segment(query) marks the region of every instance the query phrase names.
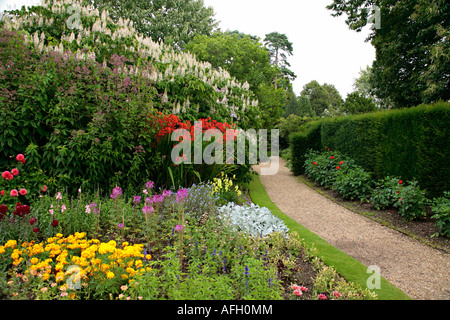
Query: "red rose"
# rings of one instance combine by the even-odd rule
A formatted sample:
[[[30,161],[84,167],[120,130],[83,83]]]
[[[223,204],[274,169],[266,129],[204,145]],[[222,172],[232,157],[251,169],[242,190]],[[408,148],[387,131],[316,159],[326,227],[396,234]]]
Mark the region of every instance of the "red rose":
[[[36,233],[39,232],[40,229],[37,227],[32,230],[32,231]]]
[[[16,160],[22,163],[25,163],[25,158],[23,154],[19,154],[16,156]]]
[[[57,227],[59,224],[60,223],[56,220],[52,220],[54,221],[50,224],[54,227]]]
[[[2,177],[7,180],[11,180],[13,179],[13,175],[8,171],[4,171],[2,174]]]
[[[3,196],[5,195],[5,191],[3,189],[1,192],[0,190],[0,195]]]
[[[15,168],[11,170],[11,172],[14,176],[18,176],[19,174],[19,172],[17,168]]]
[[[329,157],[332,159],[334,159],[334,156]]]
[[[34,225],[35,222],[36,224],[37,220],[36,218],[31,218],[33,219],[30,219],[29,223],[31,224],[29,225]]]
[[[338,170],[341,168],[338,166],[335,168]]]
[[[401,180],[400,179],[399,184],[402,184],[404,182]]]
[[[341,165],[345,163],[343,162],[342,160],[340,163]]]
[[[316,165],[318,163],[314,162],[313,161],[313,165]]]

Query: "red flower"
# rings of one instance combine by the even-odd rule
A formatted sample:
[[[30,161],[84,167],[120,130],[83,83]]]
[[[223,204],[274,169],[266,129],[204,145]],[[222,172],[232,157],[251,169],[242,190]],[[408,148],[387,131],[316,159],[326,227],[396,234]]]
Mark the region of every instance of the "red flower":
[[[19,172],[17,168],[15,168],[11,170],[11,172],[14,176],[18,176],[19,174]]]
[[[16,160],[24,164],[25,162],[25,158],[23,154],[19,154],[16,156]]]
[[[37,227],[32,230],[32,231],[36,233],[40,231],[41,230]]]
[[[400,179],[399,184],[403,184],[403,181],[401,180]]]
[[[4,171],[2,174],[2,177],[7,180],[11,180],[13,179],[13,175],[8,171]]]
[[[30,219],[29,223],[31,224],[29,225],[34,225],[37,221],[37,219],[36,218],[32,218],[33,219]]]
[[[5,195],[5,191],[3,189],[1,192],[0,190],[0,195],[3,196]]]
[[[313,162],[313,165],[316,165],[317,163],[318,162]]]
[[[23,196],[27,194],[27,190],[25,189],[20,189],[19,194]]]
[[[47,190],[47,186],[45,185],[44,184],[43,189],[39,189],[43,192],[46,192]]]
[[[345,163],[342,161],[339,163],[342,165]]]
[[[14,189],[10,191],[10,195],[13,197],[17,197],[18,195],[18,191],[15,189]]]
[[[335,168],[338,170],[341,168],[338,166]]]
[[[53,227],[57,227],[59,224],[59,223],[55,218],[51,224]]]
[[[334,159],[334,156],[329,157],[332,159]]]

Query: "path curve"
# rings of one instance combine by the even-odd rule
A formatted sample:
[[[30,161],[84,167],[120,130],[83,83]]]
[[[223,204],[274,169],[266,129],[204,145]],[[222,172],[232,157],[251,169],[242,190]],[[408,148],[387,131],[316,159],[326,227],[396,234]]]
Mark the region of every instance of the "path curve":
[[[334,246],[367,266],[378,266],[382,276],[415,300],[450,300],[450,255],[419,242],[401,233],[391,229],[343,207],[318,193],[303,183],[287,169],[284,159],[279,159],[280,165],[278,173],[274,175],[260,175],[261,181],[265,188],[268,195],[281,211]],[[253,167],[258,172],[270,165],[266,163]]]

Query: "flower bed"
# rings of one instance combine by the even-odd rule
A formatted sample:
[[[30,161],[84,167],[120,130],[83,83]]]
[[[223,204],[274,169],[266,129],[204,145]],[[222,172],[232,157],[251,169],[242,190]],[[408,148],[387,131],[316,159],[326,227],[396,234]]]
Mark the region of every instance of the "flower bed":
[[[69,198],[66,193],[46,194],[30,199],[29,208],[21,218],[23,228],[18,231],[14,214],[6,212],[0,222],[2,233],[0,244],[0,299],[131,299],[135,300],[180,299],[222,300],[249,299],[376,299],[374,294],[345,281],[333,269],[323,265],[314,249],[305,247],[299,235],[291,232],[266,209],[248,203],[241,189],[230,184],[231,178],[224,176],[214,181],[176,190],[155,190],[153,181],[144,183],[140,194],[129,195],[117,186],[106,198],[80,191],[77,197]],[[238,200],[231,206],[222,206],[224,193]],[[240,227],[223,216],[243,213],[239,221]],[[11,228],[16,228],[15,238],[9,238]],[[30,232],[26,224],[39,230]],[[299,291],[294,285],[305,289]]]

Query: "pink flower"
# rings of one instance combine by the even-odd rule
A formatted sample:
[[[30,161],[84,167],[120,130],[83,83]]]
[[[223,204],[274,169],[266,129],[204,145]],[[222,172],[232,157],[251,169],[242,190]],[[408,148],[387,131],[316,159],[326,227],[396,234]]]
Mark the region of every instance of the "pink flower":
[[[52,208],[51,210],[50,208],[49,213],[53,215],[54,214],[54,210]]]
[[[318,296],[319,300],[327,300],[327,299],[326,295],[322,294],[319,294]]]
[[[62,198],[61,192],[57,192],[56,197],[57,200],[61,200]]]
[[[296,290],[300,290],[300,286],[297,285],[293,285],[292,284],[291,289]]]
[[[13,197],[17,197],[18,195],[18,191],[16,189],[12,189],[14,190],[11,190],[10,195]]]
[[[184,227],[184,225],[176,225],[175,230],[178,232],[182,231]]]
[[[306,287],[302,286],[301,285],[300,290],[304,292],[308,291],[308,289]]]
[[[11,170],[11,172],[14,176],[18,176],[19,174],[19,172],[17,168],[15,168]]]
[[[65,205],[63,204],[61,208],[61,211],[62,213],[67,209]]]
[[[294,295],[298,296],[302,296],[302,294],[303,294],[301,290],[297,289],[298,290],[294,290]]]
[[[20,189],[19,194],[23,196],[27,194],[27,190],[25,189]]]
[[[8,171],[4,171],[2,174],[2,177],[6,180],[11,180],[13,179],[13,175]]]
[[[338,298],[342,297],[342,294],[336,291],[334,291],[333,294],[336,298]]]
[[[39,189],[43,192],[46,192],[47,190],[47,186],[45,185],[44,184],[43,189]]]
[[[25,158],[23,154],[19,154],[16,156],[16,160],[24,164],[25,162]]]
[[[5,195],[5,191],[3,189],[1,192],[0,190],[0,195],[3,196]]]
[[[153,213],[154,210],[152,206],[144,206],[142,210],[144,214],[149,214]]]

